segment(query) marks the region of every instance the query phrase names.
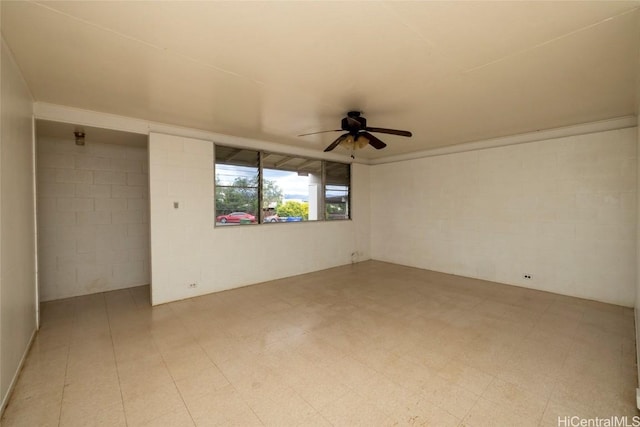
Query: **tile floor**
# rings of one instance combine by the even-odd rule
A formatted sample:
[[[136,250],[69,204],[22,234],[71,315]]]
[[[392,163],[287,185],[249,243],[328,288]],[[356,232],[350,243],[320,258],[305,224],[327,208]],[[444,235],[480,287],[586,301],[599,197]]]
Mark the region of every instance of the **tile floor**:
[[[633,313],[631,309],[379,262],[366,262],[150,308],[147,286],[42,304],[42,326],[2,420],[2,426],[95,425],[119,426],[301,425],[372,426],[413,425],[458,426],[557,426],[558,416],[605,417],[638,414],[634,407],[636,379]]]

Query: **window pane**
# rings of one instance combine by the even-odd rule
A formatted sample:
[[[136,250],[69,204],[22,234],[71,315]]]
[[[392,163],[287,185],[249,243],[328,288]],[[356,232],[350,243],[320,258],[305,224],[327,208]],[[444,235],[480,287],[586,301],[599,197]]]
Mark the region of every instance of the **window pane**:
[[[327,161],[325,164],[325,190],[324,199],[325,209],[325,219],[329,220],[350,219],[350,165],[341,163]]]
[[[312,159],[284,154],[268,153],[239,148],[226,147],[215,145],[215,199],[216,225],[221,226],[246,224],[308,221],[350,219],[350,164]]]
[[[258,187],[259,179],[259,155],[258,151],[216,146],[215,181],[215,195],[216,225],[227,225],[256,224],[259,219],[258,201],[259,201]]]
[[[322,161],[318,160],[265,152],[263,156],[263,210],[266,223],[283,222],[294,222],[314,220],[319,220],[319,196],[322,185]]]

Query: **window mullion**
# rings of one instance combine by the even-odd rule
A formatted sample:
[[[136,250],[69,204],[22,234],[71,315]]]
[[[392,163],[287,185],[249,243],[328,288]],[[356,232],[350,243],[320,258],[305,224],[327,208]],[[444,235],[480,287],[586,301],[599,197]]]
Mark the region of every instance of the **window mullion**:
[[[258,161],[258,206],[259,224],[264,224],[264,217],[263,194],[263,157],[264,153],[260,150]]]

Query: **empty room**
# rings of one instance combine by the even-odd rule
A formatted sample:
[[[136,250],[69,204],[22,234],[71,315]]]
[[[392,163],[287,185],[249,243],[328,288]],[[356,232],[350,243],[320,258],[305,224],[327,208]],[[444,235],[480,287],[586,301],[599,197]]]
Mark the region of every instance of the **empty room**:
[[[351,1],[190,2],[186,1],[0,1],[0,425],[5,426],[577,426],[640,425],[637,341],[640,303],[639,244],[640,1],[457,2]]]

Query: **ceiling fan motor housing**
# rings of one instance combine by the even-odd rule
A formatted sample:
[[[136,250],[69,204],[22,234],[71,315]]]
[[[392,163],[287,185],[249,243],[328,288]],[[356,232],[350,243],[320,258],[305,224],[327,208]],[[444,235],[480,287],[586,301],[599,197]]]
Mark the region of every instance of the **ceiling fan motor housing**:
[[[367,122],[365,118],[360,116],[361,112],[353,111],[347,114],[347,117],[343,118],[341,122],[341,128],[346,131],[353,133],[357,133],[357,132],[366,128],[366,124]],[[359,125],[355,123],[359,123]]]

